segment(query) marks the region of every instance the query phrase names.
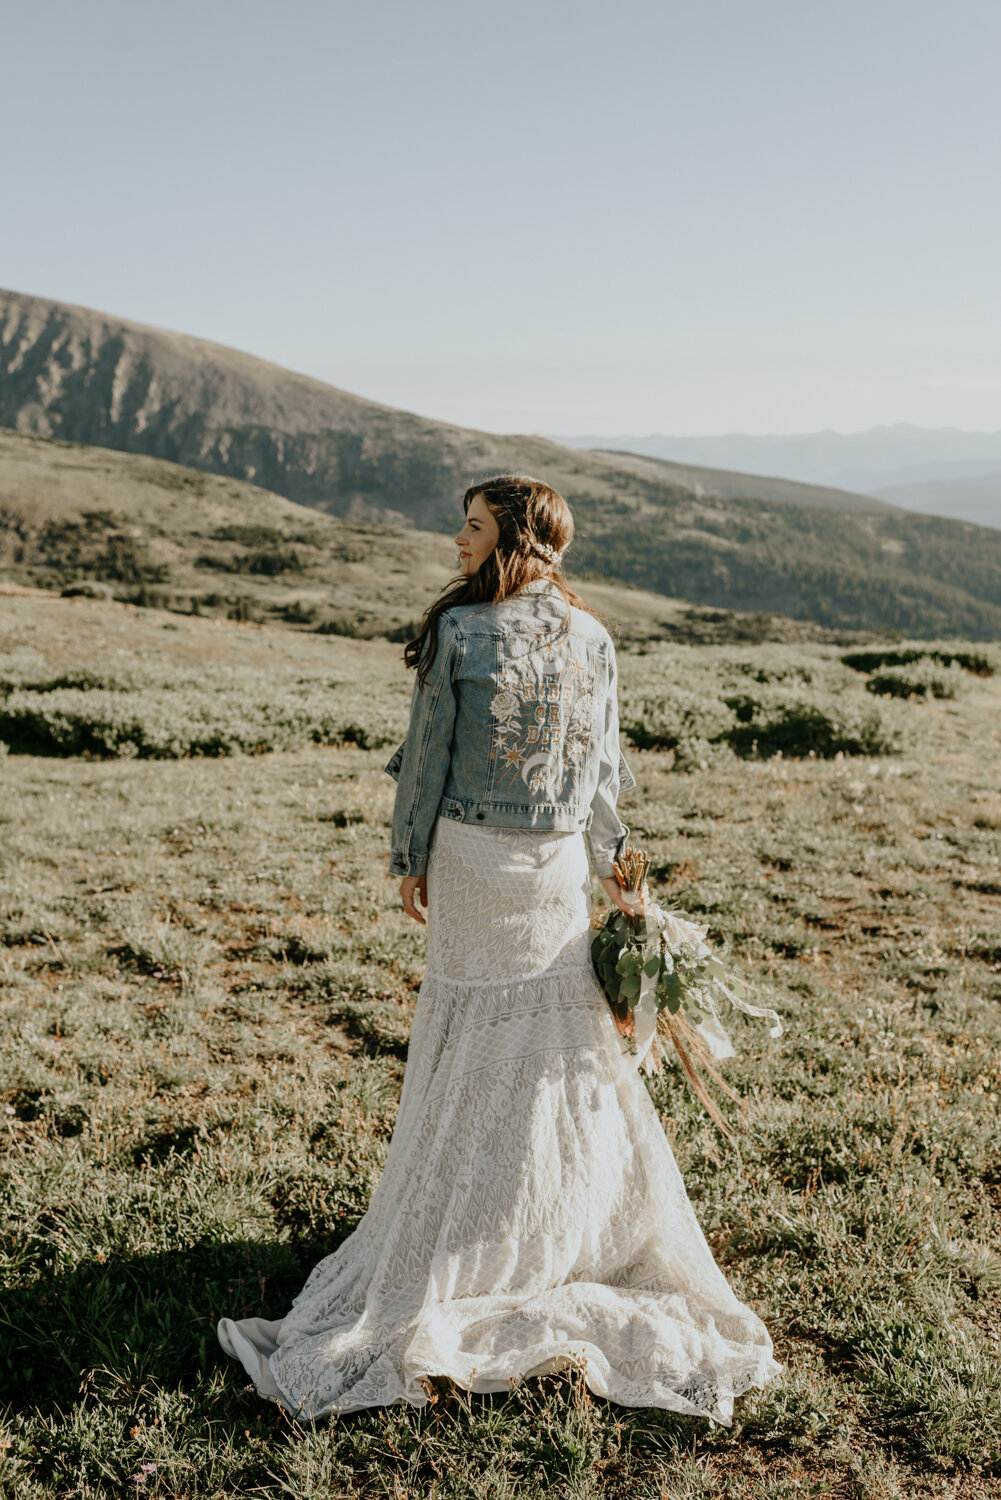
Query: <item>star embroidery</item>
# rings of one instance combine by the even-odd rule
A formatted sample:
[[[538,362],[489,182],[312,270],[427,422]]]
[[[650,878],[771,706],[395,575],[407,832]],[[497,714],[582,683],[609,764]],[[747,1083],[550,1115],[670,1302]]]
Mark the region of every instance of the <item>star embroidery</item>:
[[[513,746],[505,752],[503,759],[509,766],[514,767],[520,764],[524,757],[517,746]]]

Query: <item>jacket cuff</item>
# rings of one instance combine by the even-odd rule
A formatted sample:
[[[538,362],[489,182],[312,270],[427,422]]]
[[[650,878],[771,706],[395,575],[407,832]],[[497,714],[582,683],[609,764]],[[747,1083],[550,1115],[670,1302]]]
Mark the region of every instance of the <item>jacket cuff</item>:
[[[590,830],[585,831],[586,841],[594,872],[599,879],[614,878],[614,861],[618,859],[629,838],[629,830],[625,828],[622,834],[611,846],[604,845],[600,846],[596,845],[590,836]]]
[[[414,854],[406,856],[397,851],[392,851],[388,867],[388,874],[403,877],[416,877],[426,873],[427,857]]]

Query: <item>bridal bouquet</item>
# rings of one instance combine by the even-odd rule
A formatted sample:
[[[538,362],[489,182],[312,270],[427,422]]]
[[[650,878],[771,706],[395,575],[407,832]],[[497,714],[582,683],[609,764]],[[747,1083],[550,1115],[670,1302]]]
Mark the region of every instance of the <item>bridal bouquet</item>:
[[[771,1020],[770,1036],[781,1036],[782,1028],[776,1012],[748,1004],[744,984],[733,975],[705,942],[707,927],[688,921],[680,912],[663,909],[652,900],[645,880],[650,857],[627,847],[613,866],[625,900],[632,910],[628,917],[617,907],[596,914],[591,949],[596,971],[626,1048],[648,1072],[660,1072],[665,1047],[670,1043],[693,1090],[719,1129],[730,1138],[732,1134],[707,1088],[700,1069],[734,1101],[738,1098],[715,1067],[715,1062],[735,1054],[721,1020],[721,1012],[730,1006],[748,1015]]]

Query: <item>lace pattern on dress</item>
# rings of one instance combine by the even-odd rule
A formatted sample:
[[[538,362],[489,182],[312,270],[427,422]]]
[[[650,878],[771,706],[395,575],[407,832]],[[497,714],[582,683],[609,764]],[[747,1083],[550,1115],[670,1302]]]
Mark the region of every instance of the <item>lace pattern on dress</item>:
[[[590,886],[581,834],[481,828],[438,819],[428,861],[429,959],[415,1014],[397,1121],[385,1168],[364,1218],[336,1252],[316,1265],[281,1324],[221,1322],[220,1339],[246,1363],[260,1390],[304,1418],[400,1401],[425,1404],[424,1376],[445,1374],[470,1391],[500,1391],[533,1374],[581,1361],[591,1390],[625,1405],[656,1406],[730,1422],[734,1397],[778,1373],[767,1330],[730,1289],[702,1234],[654,1106],[639,1076],[622,1057],[617,1032],[591,967],[589,949]]]

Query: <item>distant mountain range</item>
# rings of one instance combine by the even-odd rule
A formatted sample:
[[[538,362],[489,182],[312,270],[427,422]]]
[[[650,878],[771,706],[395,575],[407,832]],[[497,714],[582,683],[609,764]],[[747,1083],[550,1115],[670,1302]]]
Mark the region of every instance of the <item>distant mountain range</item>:
[[[1001,528],[1001,470],[972,477],[959,477],[919,482],[906,482],[888,486],[875,493],[889,503],[919,512],[968,521],[979,525]]]
[[[774,612],[832,628],[891,629],[922,636],[950,633],[1001,638],[1001,532],[910,513],[874,498],[828,487],[619,453],[585,453],[536,437],[494,435],[438,423],[363,399],[237,351],[70,305],[13,292],[0,292],[0,425],[27,434],[151,456],[262,486],[288,500],[355,521],[452,533],[460,523],[459,496],[469,481],[501,470],[541,473],[569,498],[579,527],[569,562],[576,572],[715,607]]]
[[[553,440],[577,449],[623,450],[661,459],[735,469],[861,492],[910,509],[1001,527],[1001,431],[979,433],[947,428],[931,430],[900,423],[849,435],[832,431],[782,436],[731,434],[699,437],[639,436],[634,435],[558,437]]]

